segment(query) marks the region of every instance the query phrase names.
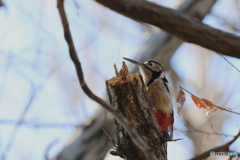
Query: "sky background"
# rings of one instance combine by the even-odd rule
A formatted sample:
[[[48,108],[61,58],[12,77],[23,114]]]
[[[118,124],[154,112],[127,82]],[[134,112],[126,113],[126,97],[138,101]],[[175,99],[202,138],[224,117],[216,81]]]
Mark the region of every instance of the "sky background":
[[[65,146],[76,130],[76,126],[86,122],[96,111],[97,105],[86,97],[79,86],[73,64],[70,59],[67,46],[63,36],[63,31],[55,0],[3,0],[4,6],[0,8],[0,124],[0,157],[9,160],[17,159],[32,160],[42,160],[48,146],[53,144],[48,153],[48,157],[54,157]],[[124,57],[133,58],[150,36],[145,26],[111,11],[99,5],[93,1],[75,0],[66,0],[65,4],[67,15],[74,41],[88,85],[94,93],[103,98],[105,97],[105,80],[111,78],[114,74],[113,63],[120,67]],[[177,72],[181,79],[180,85],[200,97],[206,98],[219,105],[231,108],[240,113],[240,84],[240,74],[220,56],[208,50],[192,44],[184,43],[179,48],[171,59],[170,63],[173,70]],[[212,9],[210,14],[205,18],[203,22],[213,27],[239,35],[240,21],[239,17],[240,7],[239,0],[219,0]],[[205,116],[206,111],[197,109],[188,94],[183,111],[192,123],[200,129],[210,119],[220,120],[221,124],[215,123],[215,127],[220,129],[221,133],[235,135],[239,129],[239,116],[220,111],[213,113],[210,118]],[[174,143],[169,143],[168,153],[174,153],[169,155],[169,159],[176,159],[180,157],[189,158],[193,156],[193,143],[186,133],[179,131],[187,129],[181,116],[175,114],[175,127],[179,130],[175,131],[174,137],[185,139]],[[157,0],[156,3],[168,7],[175,8],[183,1],[177,0]],[[239,59],[226,57],[235,67],[240,68]],[[233,137],[219,137],[218,145],[224,144]],[[231,149],[240,152],[240,139],[232,145]],[[202,140],[208,142],[213,136],[205,135]],[[114,158],[110,156],[108,160]]]

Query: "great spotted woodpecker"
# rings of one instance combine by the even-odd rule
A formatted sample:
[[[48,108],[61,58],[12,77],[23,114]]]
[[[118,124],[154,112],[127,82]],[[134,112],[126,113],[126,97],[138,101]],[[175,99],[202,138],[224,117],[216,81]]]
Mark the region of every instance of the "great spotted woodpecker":
[[[160,63],[153,61],[147,61],[143,63],[140,63],[136,61],[127,58],[123,58],[126,60],[138,66],[140,69],[141,74],[143,78],[146,89],[149,95],[151,101],[154,106],[154,110],[153,111],[155,118],[160,130],[164,132],[168,132],[170,133],[168,138],[166,139],[171,140],[173,136],[173,131],[174,115],[172,103],[172,95],[170,92],[170,88],[169,83],[165,76],[163,68]]]

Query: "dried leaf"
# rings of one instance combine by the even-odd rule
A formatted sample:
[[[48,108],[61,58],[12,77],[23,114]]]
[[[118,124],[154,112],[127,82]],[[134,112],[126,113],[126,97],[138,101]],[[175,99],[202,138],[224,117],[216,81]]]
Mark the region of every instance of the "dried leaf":
[[[214,103],[206,99],[202,98],[203,100],[203,101],[207,102],[206,105],[214,112],[218,110],[219,109],[213,106],[214,104]]]
[[[206,99],[202,98],[203,101],[208,103],[204,103],[211,109],[214,109],[216,107],[212,106],[215,104],[214,103]]]
[[[190,94],[192,99],[199,109],[200,108],[204,108],[208,111],[210,111],[205,114],[208,115],[211,113],[209,112],[214,112],[220,110],[228,111],[229,112],[240,115],[240,113],[232,111],[232,109],[227,107],[225,108],[220,106],[214,105],[214,103],[208,100],[203,98],[201,99],[193,95],[192,93],[185,89],[180,86],[181,89],[189,93]]]
[[[206,102],[204,102],[201,100],[200,100],[194,96],[192,94],[191,97],[194,102],[197,106],[199,108],[205,108],[206,110],[207,106],[205,103]]]
[[[176,100],[178,109],[177,107],[177,113],[180,115],[181,110],[186,99],[185,96],[185,94],[181,88],[178,93],[177,99]]]
[[[206,105],[211,109],[214,107],[212,105],[214,104],[212,102],[204,98],[201,99],[205,102],[207,102]]]
[[[208,110],[210,109],[213,113],[214,112],[218,110],[217,108],[213,106],[214,104],[214,103],[204,98],[201,99],[201,100],[195,97],[196,96],[191,96],[194,102],[198,107],[199,108],[204,108]],[[210,111],[209,110],[206,114],[206,115],[210,115]]]

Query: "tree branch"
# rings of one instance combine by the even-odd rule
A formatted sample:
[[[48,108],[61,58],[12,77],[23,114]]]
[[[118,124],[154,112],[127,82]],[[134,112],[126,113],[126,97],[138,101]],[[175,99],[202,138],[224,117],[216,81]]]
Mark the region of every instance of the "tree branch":
[[[230,141],[223,145],[219,146],[215,148],[213,148],[204,152],[201,154],[191,159],[192,160],[199,160],[206,159],[210,156],[210,152],[212,151],[217,152],[224,152],[228,150],[229,146],[233,143],[238,139],[240,135],[240,130],[237,135]]]
[[[10,151],[13,144],[19,131],[20,127],[24,120],[25,116],[28,112],[32,105],[32,104],[38,95],[39,91],[42,89],[43,85],[42,84],[38,86],[32,86],[32,88],[30,96],[24,109],[20,116],[18,121],[15,125],[13,130],[10,135],[10,137],[4,150],[2,154],[1,159],[8,159],[6,158],[9,152]]]
[[[21,121],[21,122],[13,120],[4,119],[0,119],[0,125],[21,125],[19,124],[24,125],[30,127],[36,127],[34,128],[42,127],[55,128],[59,128],[74,127],[74,128],[81,127],[80,125],[69,123],[37,123],[25,121]]]
[[[217,52],[233,57],[240,58],[240,37],[234,35],[208,26],[204,24],[200,21],[185,14],[181,12],[163,7],[151,2],[143,0],[94,0],[99,3],[113,10],[134,20],[147,23],[158,27],[190,43],[194,43]]]
[[[157,160],[157,158],[155,154],[154,154],[152,150],[146,143],[139,135],[136,130],[137,129],[134,129],[132,124],[117,110],[111,106],[111,105],[104,101],[93,93],[89,88],[86,83],[84,79],[84,77],[80,62],[74,46],[73,42],[68,23],[64,8],[64,0],[58,0],[57,6],[60,14],[62,25],[63,25],[64,33],[65,40],[67,41],[70,56],[74,64],[77,74],[80,85],[84,92],[89,98],[98,103],[103,107],[106,109],[115,116],[115,117],[126,130],[133,141],[143,152],[147,158],[147,159],[152,160]]]
[[[144,44],[139,48],[139,52],[137,54],[134,59],[140,61],[138,62],[143,62],[147,60],[148,59],[152,59],[160,63],[165,69],[167,72],[170,67],[171,66],[169,61],[174,54],[178,48],[184,41],[173,35],[169,34],[164,31],[155,29],[157,30],[150,32],[150,36],[145,44]],[[184,13],[188,15],[196,18],[200,20],[203,20],[204,18],[209,12],[214,5],[216,1],[217,0],[187,0],[179,6],[177,10]],[[134,73],[139,71],[138,67],[134,65],[134,69],[132,72]],[[176,81],[180,80],[177,74],[175,74],[175,81]],[[177,88],[177,86],[176,86],[172,88]]]

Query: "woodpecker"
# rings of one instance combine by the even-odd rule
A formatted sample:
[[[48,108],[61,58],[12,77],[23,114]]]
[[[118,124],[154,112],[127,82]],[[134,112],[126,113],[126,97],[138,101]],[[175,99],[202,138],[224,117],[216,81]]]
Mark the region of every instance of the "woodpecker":
[[[173,135],[173,131],[174,115],[172,103],[172,95],[170,91],[170,88],[169,83],[165,76],[163,68],[161,64],[157,62],[153,61],[147,61],[143,63],[140,63],[136,61],[124,57],[122,58],[136,65],[140,68],[140,72],[143,78],[145,86],[150,98],[150,100],[154,106],[154,110],[153,111],[155,118],[160,130],[164,132],[170,133],[168,138],[166,139],[171,140],[172,140]]]

